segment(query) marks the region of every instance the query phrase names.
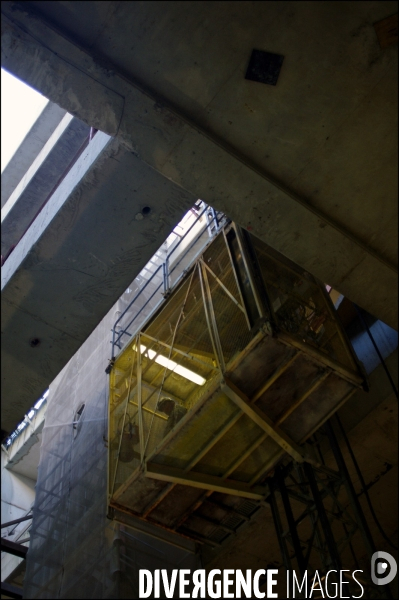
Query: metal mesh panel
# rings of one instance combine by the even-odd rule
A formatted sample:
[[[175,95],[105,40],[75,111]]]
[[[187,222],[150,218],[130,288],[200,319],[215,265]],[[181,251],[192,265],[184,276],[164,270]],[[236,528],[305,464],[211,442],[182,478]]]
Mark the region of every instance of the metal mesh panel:
[[[112,576],[109,539],[115,526],[106,519],[106,497],[107,461],[106,434],[107,379],[103,366],[109,351],[108,334],[114,315],[114,311],[101,323],[97,332],[91,336],[51,385],[48,400],[48,406],[42,442],[30,547],[25,580],[24,598],[35,598],[112,597],[116,592]],[[73,425],[77,412],[84,403],[84,410],[80,416],[78,427]],[[103,339],[103,343],[97,344],[99,334]]]
[[[110,492],[111,498],[131,476],[144,458],[150,456],[156,447],[200,397],[200,388],[216,374],[216,361],[206,319],[200,287],[198,270],[196,267],[156,317],[130,344],[116,361],[111,377],[110,416]],[[139,418],[139,404],[143,408],[141,426]],[[140,375],[138,371],[138,350],[140,346]]]
[[[226,367],[232,358],[244,349],[253,336],[250,330],[245,310],[239,291],[230,257],[224,236],[219,236],[204,255],[204,276],[209,287],[210,295],[210,305],[215,315],[217,333],[219,337],[224,360]]]
[[[279,327],[288,333],[328,354],[333,359],[350,368],[355,368],[353,360],[342,337],[340,325],[333,317],[327,305],[327,300],[320,288],[322,284],[315,282],[308,273],[302,272],[294,265],[288,265],[289,261],[266,246],[263,242],[252,236],[251,240],[255,248],[261,271],[276,321]]]
[[[167,239],[163,245],[145,266],[136,279],[126,291],[121,300],[121,312],[114,326],[113,335],[114,353],[122,349],[128,342],[130,337],[140,329],[153,311],[162,303],[200,254],[211,242],[226,219],[222,213],[217,213],[201,201],[198,206],[188,212]]]
[[[104,369],[109,353],[109,328],[115,317],[115,307],[50,386],[36,490],[36,497],[24,591],[24,598],[127,598],[138,597],[138,568],[176,568],[179,563],[198,566],[198,559],[193,555],[146,535],[127,528],[120,529],[119,524],[107,518],[107,425],[108,379]],[[113,384],[121,391],[131,373],[131,363],[128,356],[113,373]],[[83,402],[85,406],[77,430],[73,424],[76,413]],[[113,434],[110,438],[110,452],[115,452],[113,445],[119,419],[115,416]],[[112,411],[115,415],[123,414],[124,402],[115,402]],[[134,405],[128,405],[129,414],[133,415]],[[121,463],[125,469],[129,463]]]

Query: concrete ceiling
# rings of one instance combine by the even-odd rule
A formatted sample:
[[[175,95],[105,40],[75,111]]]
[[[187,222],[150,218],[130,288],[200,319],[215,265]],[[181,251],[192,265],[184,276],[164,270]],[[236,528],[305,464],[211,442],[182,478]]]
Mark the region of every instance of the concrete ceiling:
[[[393,327],[397,325],[397,43],[381,48],[373,24],[397,12],[397,2],[2,2],[2,65],[78,118],[114,136],[147,172],[141,188],[151,195],[153,178],[165,181],[158,202],[167,205],[171,190],[180,189],[185,199],[199,197],[218,208],[291,259]],[[276,87],[244,79],[253,48],[285,56]],[[92,329],[117,298],[117,289],[92,312]],[[52,306],[71,314],[63,295],[52,291]],[[141,257],[149,259],[150,248],[161,245],[166,234],[162,227]],[[141,264],[133,265],[117,287],[122,289],[136,276]],[[57,375],[53,368],[40,376],[43,381]],[[13,343],[11,355],[22,356],[18,343]],[[90,231],[78,230],[90,244]],[[130,210],[138,212],[135,202]]]

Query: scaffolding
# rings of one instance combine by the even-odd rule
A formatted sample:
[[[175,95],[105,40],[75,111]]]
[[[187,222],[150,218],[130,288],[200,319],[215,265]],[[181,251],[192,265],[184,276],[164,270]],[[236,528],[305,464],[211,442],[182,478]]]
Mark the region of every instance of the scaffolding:
[[[321,468],[307,463],[290,462],[277,467],[268,482],[269,494],[267,501],[270,507],[284,567],[287,573],[288,589],[291,597],[295,597],[293,571],[297,574],[297,581],[306,583],[298,597],[309,597],[310,584],[316,573],[324,586],[330,586],[330,591],[340,586],[340,572],[346,569],[342,591],[343,597],[357,597],[370,598],[394,598],[388,586],[377,587],[372,581],[369,574],[369,565],[376,548],[351,479],[337,439],[335,416],[318,430],[311,440],[320,461]],[[348,565],[358,570],[354,579]],[[362,593],[358,583],[364,588]]]
[[[297,526],[303,560],[307,560],[307,548],[312,546],[307,568],[332,564],[319,517],[309,500],[313,493],[304,477],[311,468],[334,531],[344,520],[348,531],[336,540],[339,555],[349,551],[360,531],[353,517],[341,516],[343,479],[329,463],[325,465],[313,437],[330,417],[365,381],[322,284],[235,225],[218,220],[208,208],[194,237],[179,244],[189,250],[166,284],[163,278],[153,284],[160,287],[160,297],[144,293],[132,305],[131,300],[145,285],[145,280],[133,284],[50,386],[24,590],[24,598],[124,598],[138,597],[138,569],[201,568],[199,547],[220,547],[261,510],[275,502],[283,528],[277,538],[287,543],[287,555],[296,569],[299,556],[292,547],[294,536],[288,525],[280,487],[287,489],[295,521],[300,517],[298,496],[310,502],[301,505],[309,528],[303,533],[301,520]],[[110,379],[103,370],[109,356],[109,331],[111,327],[122,349],[110,364]],[[178,236],[153,260],[156,270],[184,236]],[[181,257],[169,261],[170,273]],[[312,518],[318,524],[313,535]]]
[[[149,321],[135,332],[125,349],[114,361],[110,376],[108,498],[110,517],[119,511],[201,542],[218,546],[256,511],[270,492],[266,478],[285,457],[322,468],[314,449],[307,441],[334,412],[360,387],[365,386],[365,378],[337,317],[324,286],[307,273],[234,224],[227,224],[220,232]]]
[[[23,598],[138,598],[138,572],[140,568],[150,569],[199,568],[200,564],[196,544],[189,540],[130,521],[128,514],[112,521],[107,518],[107,434],[108,378],[103,368],[108,361],[110,345],[109,333],[122,312],[129,320],[137,311],[137,304],[126,311],[135,289],[142,289],[144,282],[144,271],[142,279],[134,281],[52,383],[49,388],[46,417],[43,430],[29,550],[26,567]],[[211,241],[205,216],[197,222],[201,236],[202,248]],[[170,240],[169,250],[176,246],[182,235]],[[142,306],[147,299],[145,293],[138,304]],[[188,263],[183,260],[179,267],[185,269]],[[145,310],[151,311],[154,305],[148,304]],[[198,214],[191,216],[197,221]],[[154,260],[162,256],[161,251]]]

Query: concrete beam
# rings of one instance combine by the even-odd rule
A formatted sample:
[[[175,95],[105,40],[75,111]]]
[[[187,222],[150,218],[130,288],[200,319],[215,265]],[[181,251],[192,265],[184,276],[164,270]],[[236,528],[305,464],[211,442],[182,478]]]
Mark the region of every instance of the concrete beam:
[[[40,115],[5,168],[1,176],[1,208],[2,208],[20,182],[22,178],[27,171],[67,112],[53,103],[49,102],[45,107]]]
[[[38,216],[2,268],[2,428],[10,432],[77,350],[159,247],[159,239],[164,239],[196,199],[157,173],[104,133],[98,132]],[[141,211],[145,205],[152,210],[144,219]],[[40,341],[33,347],[30,342],[33,338]]]
[[[263,167],[209,129],[197,123],[192,115],[174,107],[160,96],[129,79],[112,64],[104,66],[87,51],[83,50],[40,19],[19,8],[17,4],[5,2],[2,39],[3,64],[12,72],[86,122],[119,138],[143,162],[188,193],[224,211],[233,219],[320,279],[332,285],[355,302],[397,329],[397,270],[386,254],[334,220],[334,215],[317,208],[295,190],[270,177]]]
[[[16,246],[34,218],[67,171],[85,141],[88,143],[90,129],[86,124],[67,114],[63,118],[55,130],[28,169],[2,208],[1,213],[1,253],[3,257],[7,256],[11,249]]]

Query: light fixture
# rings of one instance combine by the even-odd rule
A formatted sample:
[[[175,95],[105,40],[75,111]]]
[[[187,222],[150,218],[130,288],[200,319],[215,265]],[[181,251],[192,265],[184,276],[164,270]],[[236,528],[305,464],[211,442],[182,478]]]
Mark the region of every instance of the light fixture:
[[[206,383],[206,379],[190,370],[178,364],[174,361],[169,359],[162,355],[158,354],[154,350],[148,349],[143,345],[140,345],[140,349],[142,354],[146,354],[150,360],[155,360],[155,362],[162,366],[187,379],[198,385],[202,386]],[[136,349],[135,345],[133,349]]]

